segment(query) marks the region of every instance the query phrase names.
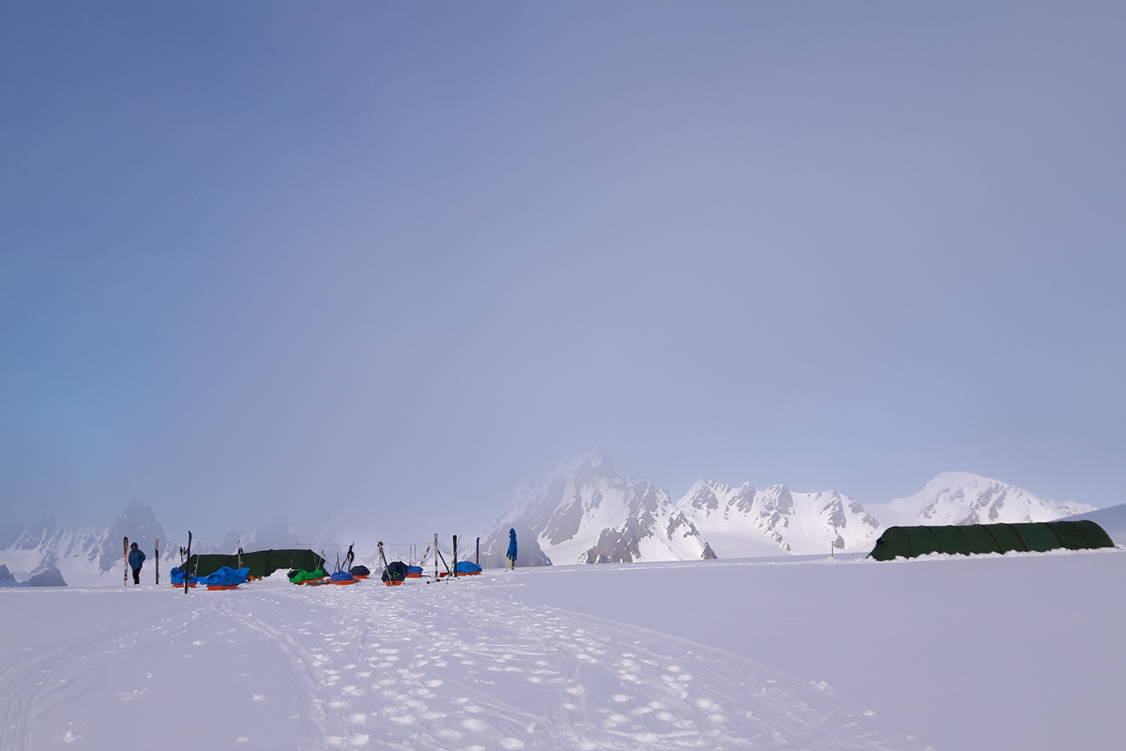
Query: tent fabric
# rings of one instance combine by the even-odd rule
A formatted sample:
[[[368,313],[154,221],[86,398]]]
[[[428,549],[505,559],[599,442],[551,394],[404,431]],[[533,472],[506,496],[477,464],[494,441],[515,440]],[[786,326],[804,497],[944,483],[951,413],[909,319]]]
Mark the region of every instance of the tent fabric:
[[[200,579],[200,583],[210,586],[235,586],[244,583],[248,580],[250,569],[246,567],[239,569],[234,569],[224,566],[211,574]]]
[[[369,576],[371,572],[369,568],[363,565],[357,565],[350,568],[349,571],[353,576]]]
[[[331,581],[350,581],[355,578],[351,572],[347,571],[337,571],[332,574],[330,578]]]
[[[951,526],[893,526],[884,531],[869,556],[878,560],[891,560],[895,558],[911,558],[932,553],[961,554],[1005,553],[1010,551],[1039,552],[1062,548],[1075,550],[1114,547],[1114,543],[1102,528],[1088,520],[1077,521]]]
[[[460,574],[467,573],[481,573],[482,569],[481,566],[469,561],[458,561],[455,567],[455,571]]]
[[[206,576],[224,566],[232,568],[247,567],[250,571],[250,576],[257,578],[265,577],[280,569],[292,570],[299,569],[311,571],[323,566],[325,561],[322,557],[311,550],[293,549],[255,551],[232,555],[213,554],[193,555],[188,562],[189,569]]]
[[[328,575],[323,568],[319,567],[311,571],[302,569],[292,570],[288,572],[288,578],[291,583],[297,584],[308,581],[316,581],[324,578]]]
[[[401,561],[394,561],[386,565],[388,566],[381,576],[381,580],[385,582],[390,581],[403,581],[407,576],[408,570],[408,566]]]
[[[1079,520],[1071,523],[1073,528],[1082,534],[1091,548],[1113,547],[1115,544],[1106,531],[1097,523],[1089,520]]]

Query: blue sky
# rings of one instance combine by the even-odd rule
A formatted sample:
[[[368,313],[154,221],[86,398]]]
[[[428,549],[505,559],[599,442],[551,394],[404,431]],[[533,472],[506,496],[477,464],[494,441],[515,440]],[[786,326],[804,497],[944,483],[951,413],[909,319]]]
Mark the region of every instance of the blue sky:
[[[0,226],[3,401],[0,405],[0,504],[24,517],[43,507],[65,520],[103,522],[130,499],[150,502],[167,524],[228,527],[314,505],[388,517],[389,536],[460,527],[500,511],[518,479],[595,445],[679,495],[697,477],[843,491],[873,503],[913,492],[938,471],[960,469],[996,476],[1045,496],[1104,505],[1126,501],[1126,399],[1122,398],[1126,195],[1126,12],[1120,4],[959,3],[923,8],[894,3],[333,3],[73,4],[45,2],[1,6]]]

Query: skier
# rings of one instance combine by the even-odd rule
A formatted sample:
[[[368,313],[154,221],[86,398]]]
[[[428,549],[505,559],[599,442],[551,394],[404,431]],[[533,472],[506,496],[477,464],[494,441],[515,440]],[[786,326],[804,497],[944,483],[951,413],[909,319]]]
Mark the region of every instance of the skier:
[[[140,585],[140,573],[144,562],[146,558],[145,554],[139,549],[138,544],[135,542],[130,545],[130,551],[128,557],[128,562],[133,574],[133,581],[135,585]]]
[[[515,568],[517,556],[517,546],[516,533],[514,528],[510,528],[509,533],[509,542],[506,557],[506,568],[511,571]]]

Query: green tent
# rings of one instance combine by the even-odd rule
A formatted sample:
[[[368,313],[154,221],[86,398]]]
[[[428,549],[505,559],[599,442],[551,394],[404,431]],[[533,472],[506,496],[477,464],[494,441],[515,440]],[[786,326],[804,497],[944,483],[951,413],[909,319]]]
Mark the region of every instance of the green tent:
[[[960,554],[1003,553],[1011,551],[1040,552],[1062,548],[1075,550],[1114,547],[1113,541],[1097,523],[1087,520],[1034,523],[994,524],[955,526],[893,526],[884,531],[869,556],[878,560],[889,560],[900,557],[909,558],[932,553]]]
[[[232,568],[249,567],[251,576],[258,578],[267,576],[279,569],[302,569],[311,571],[320,568],[325,562],[323,558],[311,550],[293,549],[255,551],[232,555],[208,554],[191,556],[188,563],[189,571],[198,576],[207,576],[223,566]]]

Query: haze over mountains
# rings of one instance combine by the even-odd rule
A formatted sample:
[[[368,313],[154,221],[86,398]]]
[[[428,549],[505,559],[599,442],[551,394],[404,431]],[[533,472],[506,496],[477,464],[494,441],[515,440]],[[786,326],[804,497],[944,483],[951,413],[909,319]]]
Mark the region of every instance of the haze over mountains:
[[[518,487],[512,503],[482,539],[482,564],[501,565],[509,527],[518,529],[521,566],[536,565],[729,558],[793,554],[868,551],[884,527],[896,524],[958,524],[1041,521],[1091,512],[1096,508],[1082,503],[1049,501],[1008,483],[965,472],[945,472],[934,477],[915,495],[880,504],[865,504],[839,491],[799,492],[780,484],[759,489],[748,483],[737,486],[699,479],[679,499],[639,475],[618,475],[603,452],[593,451],[561,462],[543,477]],[[170,542],[152,507],[133,501],[108,526],[60,526],[48,515],[26,524],[0,526],[0,562],[20,581],[56,570],[71,584],[108,583],[121,566],[123,535],[139,541],[150,554],[153,539],[161,538],[164,571],[177,563],[180,539]],[[246,550],[301,545],[303,540],[332,539],[341,534],[327,529],[299,529],[282,521],[267,521],[252,530],[232,531],[213,540],[196,540],[195,549],[200,552],[234,552],[241,543]],[[358,552],[374,547],[374,540],[356,539]],[[357,525],[368,528],[370,520],[357,520]],[[420,530],[419,539],[427,539],[431,533]],[[442,531],[444,540],[455,530]]]

